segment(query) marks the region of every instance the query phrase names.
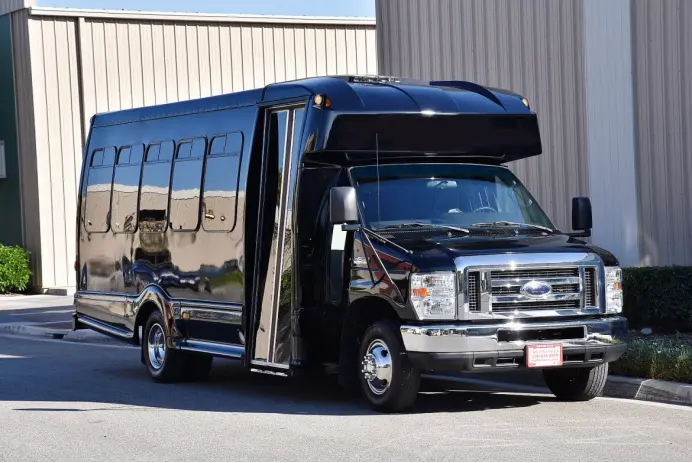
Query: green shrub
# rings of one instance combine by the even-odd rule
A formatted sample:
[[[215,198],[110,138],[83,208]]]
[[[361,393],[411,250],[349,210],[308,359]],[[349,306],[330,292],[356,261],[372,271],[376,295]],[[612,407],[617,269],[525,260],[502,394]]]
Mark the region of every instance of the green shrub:
[[[625,354],[617,361],[610,364],[610,372],[615,374],[633,377],[692,383],[692,343],[681,338],[672,336],[667,338],[639,338],[630,340]]]
[[[624,315],[628,320],[631,328],[638,329],[650,326],[654,331],[673,332],[692,332],[692,267],[646,267],[623,269]]]
[[[29,252],[18,246],[5,246],[0,243],[0,294],[5,293],[26,290],[30,277],[31,273],[29,269]]]

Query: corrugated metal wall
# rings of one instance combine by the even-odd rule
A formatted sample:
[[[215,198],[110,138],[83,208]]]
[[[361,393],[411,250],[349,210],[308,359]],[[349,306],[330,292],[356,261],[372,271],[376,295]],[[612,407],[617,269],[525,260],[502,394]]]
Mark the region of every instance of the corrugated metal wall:
[[[692,3],[688,0],[634,0],[632,4],[633,12],[633,51],[635,82],[635,113],[637,137],[641,263],[645,265],[662,265],[669,264],[692,265],[692,159]]]
[[[571,225],[571,200],[573,196],[588,194],[588,172],[586,144],[585,100],[583,58],[583,11],[580,2],[543,0],[377,0],[377,35],[380,73],[426,79],[446,79],[469,80],[492,86],[510,89],[525,95],[539,115],[545,153],[538,158],[518,162],[510,167],[522,178],[560,228],[569,230]]]
[[[580,0],[584,7],[584,36],[585,86],[587,98],[586,115],[588,134],[589,193],[593,201],[593,233],[592,242],[607,249],[615,255],[623,266],[638,265],[640,261],[634,121],[634,94],[632,78],[632,61],[631,0]]]
[[[373,27],[322,26],[254,24],[215,24],[178,22],[144,23],[132,21],[100,21],[96,19],[86,19],[81,26],[82,62],[84,73],[84,98],[86,118],[94,113],[132,107],[170,102],[260,87],[275,82],[321,75],[355,73],[363,74],[376,72],[375,32]]]
[[[23,68],[24,84],[17,90],[26,97],[18,97],[22,144],[23,194],[25,198],[25,240],[37,262],[36,284],[42,287],[74,287],[76,193],[81,165],[83,136],[88,130],[88,120],[94,113],[176,101],[259,87],[276,81],[338,73],[376,74],[377,70],[374,24],[351,24],[345,21],[321,24],[284,21],[280,24],[223,22],[173,20],[157,21],[154,15],[148,15],[147,20],[103,17],[95,14],[75,18],[62,11],[59,16],[34,11],[30,17],[25,11],[14,13],[15,30],[24,37],[14,49],[31,59]]]
[[[0,0],[0,15],[9,13],[25,8],[32,6],[36,4],[35,0]]]

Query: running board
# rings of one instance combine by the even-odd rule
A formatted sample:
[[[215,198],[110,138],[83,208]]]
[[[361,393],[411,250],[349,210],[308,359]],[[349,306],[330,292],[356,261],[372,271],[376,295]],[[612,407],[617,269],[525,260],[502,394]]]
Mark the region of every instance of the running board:
[[[76,319],[78,323],[103,334],[119,338],[121,339],[132,340],[133,336],[133,333],[118,329],[109,325],[86,316],[80,314],[76,314]]]
[[[178,343],[177,348],[184,351],[195,352],[236,359],[240,359],[243,357],[245,350],[243,346],[234,344],[228,344],[188,339]]]

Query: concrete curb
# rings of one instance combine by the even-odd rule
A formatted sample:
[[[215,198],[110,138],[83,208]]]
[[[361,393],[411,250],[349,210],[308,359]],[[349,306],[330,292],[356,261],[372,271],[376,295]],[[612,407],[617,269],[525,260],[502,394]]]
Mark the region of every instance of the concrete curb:
[[[692,406],[692,384],[681,383],[658,380],[633,378],[611,375],[609,375],[604,394],[606,396],[676,404]]]
[[[624,377],[609,374],[602,396],[681,405],[692,406],[692,384],[679,383],[666,381]],[[486,388],[496,391],[507,391],[532,394],[551,394],[547,387],[532,384],[512,383],[505,381],[496,381],[483,379],[446,375],[425,375],[429,379],[448,381],[464,384],[469,384]]]
[[[101,334],[91,330],[84,330],[74,331],[67,329],[55,329],[42,327],[29,324],[0,324],[0,333],[12,334],[29,336],[46,337],[56,339],[61,339],[74,342],[87,342],[114,343],[116,341],[107,336]]]

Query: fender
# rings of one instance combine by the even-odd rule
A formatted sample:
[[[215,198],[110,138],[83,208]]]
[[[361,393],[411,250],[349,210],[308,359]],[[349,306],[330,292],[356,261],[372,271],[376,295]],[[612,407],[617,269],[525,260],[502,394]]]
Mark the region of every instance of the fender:
[[[89,328],[106,335],[126,341],[135,345],[139,343],[138,335],[135,331],[137,326],[145,323],[144,316],[150,312],[142,309],[150,305],[154,306],[163,316],[169,347],[175,347],[175,342],[183,336],[175,326],[175,321],[180,315],[179,304],[173,301],[159,285],[151,284],[144,288],[139,295],[115,295],[98,292],[75,292],[75,300],[74,329]],[[116,326],[110,322],[85,313],[79,308],[85,306],[109,306],[115,303],[124,304],[124,311],[126,315],[123,320],[123,328]]]

